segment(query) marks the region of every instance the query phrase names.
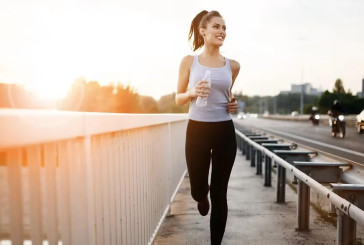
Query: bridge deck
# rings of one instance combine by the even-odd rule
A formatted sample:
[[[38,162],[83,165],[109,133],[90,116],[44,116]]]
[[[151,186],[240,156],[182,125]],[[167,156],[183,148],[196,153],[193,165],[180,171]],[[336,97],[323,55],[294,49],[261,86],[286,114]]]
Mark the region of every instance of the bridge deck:
[[[278,204],[275,202],[276,198],[276,175],[272,174],[272,183],[273,187],[263,187],[263,176],[257,176],[255,168],[250,168],[250,161],[245,160],[240,151],[238,151],[235,163],[229,185],[228,196],[229,213],[223,245],[244,244],[269,244],[273,245],[290,244],[322,244],[327,245],[336,244],[336,228],[330,223],[324,221],[311,206],[310,228],[310,232],[299,232],[295,231],[296,223],[296,213],[297,195],[291,187],[286,186],[286,204]],[[165,220],[153,244],[158,245],[174,244],[172,245],[186,244],[190,245],[197,244],[210,244],[209,224],[210,214],[204,217],[200,216],[196,208],[196,204],[190,195],[190,188],[188,176],[187,175],[176,197],[171,209],[171,213]]]

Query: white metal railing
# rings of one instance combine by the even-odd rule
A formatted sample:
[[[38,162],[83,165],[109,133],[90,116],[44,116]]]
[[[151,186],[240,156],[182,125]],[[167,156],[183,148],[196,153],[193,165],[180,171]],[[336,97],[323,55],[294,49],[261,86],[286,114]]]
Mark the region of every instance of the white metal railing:
[[[11,240],[13,244],[22,244],[24,240],[31,240],[33,244],[41,244],[46,240],[50,244],[56,244],[60,241],[64,244],[83,245],[102,244],[147,244],[152,242],[161,222],[164,218],[186,172],[184,153],[185,133],[187,116],[183,114],[130,114],[88,113],[24,110],[0,110],[0,240]]]

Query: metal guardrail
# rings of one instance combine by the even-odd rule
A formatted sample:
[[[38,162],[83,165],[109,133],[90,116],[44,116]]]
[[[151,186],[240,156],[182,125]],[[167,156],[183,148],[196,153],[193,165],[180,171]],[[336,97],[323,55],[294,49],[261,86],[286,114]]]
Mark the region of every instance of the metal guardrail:
[[[329,200],[331,204],[335,206],[340,213],[347,215],[361,225],[364,226],[364,211],[348,201],[327,188],[294,166],[263,146],[255,142],[245,135],[236,129],[235,131],[237,135],[252,147],[253,147],[255,151],[259,151],[272,160],[272,161],[277,163],[284,168],[289,171],[301,181],[308,186],[312,188],[325,197]],[[338,230],[338,236],[340,235]]]
[[[314,148],[308,145],[309,144],[300,143],[300,147],[301,146],[306,149],[318,152],[319,155],[328,158],[335,160],[333,161],[338,161],[352,164],[352,169],[351,167],[350,171],[345,171],[342,176],[342,181],[346,183],[364,184],[364,164],[350,160],[344,157],[338,156],[324,151],[319,149]],[[255,135],[262,134],[269,134],[272,138],[273,136],[275,137],[282,140],[282,136],[278,135],[277,134],[270,131],[269,132],[259,128],[251,127],[251,130],[254,130],[255,134]],[[284,141],[293,146],[293,145],[297,146],[297,144],[292,140],[285,138]],[[271,144],[272,147],[276,146],[276,144]],[[263,143],[266,148],[267,148],[267,144]]]

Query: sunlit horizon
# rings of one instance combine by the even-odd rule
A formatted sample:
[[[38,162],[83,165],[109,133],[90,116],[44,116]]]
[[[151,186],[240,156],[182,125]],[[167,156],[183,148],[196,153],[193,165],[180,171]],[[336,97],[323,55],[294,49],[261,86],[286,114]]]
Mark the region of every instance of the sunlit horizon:
[[[28,92],[32,94],[37,100],[42,101],[59,101],[66,98],[72,89],[72,84],[78,81],[82,81],[86,83],[97,82],[101,86],[111,86],[115,87],[118,85],[125,87],[131,87],[134,92],[141,96],[148,96],[152,97],[156,100],[159,100],[161,96],[168,95],[174,93],[174,91],[168,94],[158,95],[142,94],[131,84],[125,84],[121,82],[105,83],[103,84],[98,81],[92,80],[87,80],[82,77],[76,79],[71,83],[69,87],[61,87],[63,86],[58,87],[51,84],[49,86],[45,86],[41,84],[37,83],[33,85],[17,83],[2,83],[4,84],[13,85],[17,85],[23,88]],[[11,91],[8,91],[9,96],[11,97]]]
[[[88,81],[96,81],[103,85],[119,83],[133,87],[139,95],[150,96],[157,100],[162,96],[175,92],[180,60],[186,55],[200,54],[201,50],[193,54],[187,41],[188,29],[191,21],[196,14],[203,9],[220,11],[227,24],[227,38],[221,50],[222,55],[240,62],[241,71],[232,90],[247,95],[275,96],[281,91],[290,90],[290,84],[311,83],[313,87],[331,91],[337,78],[342,79],[345,89],[351,90],[354,95],[361,90],[361,83],[364,76],[364,58],[362,54],[364,50],[364,15],[364,2],[353,0],[312,1],[282,0],[272,2],[267,0],[249,1],[229,1],[211,0],[175,2],[166,0],[126,2],[104,1],[95,0],[88,2],[82,0],[70,1],[55,1],[37,0],[30,2],[21,1],[3,1],[0,5],[0,29],[2,36],[0,43],[0,83],[9,83],[22,84],[26,88],[36,93],[41,99],[62,98],[67,94],[73,82],[81,77]]]

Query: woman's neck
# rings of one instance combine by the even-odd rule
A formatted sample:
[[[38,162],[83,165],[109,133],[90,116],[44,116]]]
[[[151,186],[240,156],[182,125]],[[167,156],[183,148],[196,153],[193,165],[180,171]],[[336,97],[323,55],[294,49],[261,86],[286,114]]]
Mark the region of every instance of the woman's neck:
[[[207,46],[205,46],[204,51],[201,55],[202,56],[208,58],[206,57],[211,58],[219,58],[220,56],[219,47]]]

